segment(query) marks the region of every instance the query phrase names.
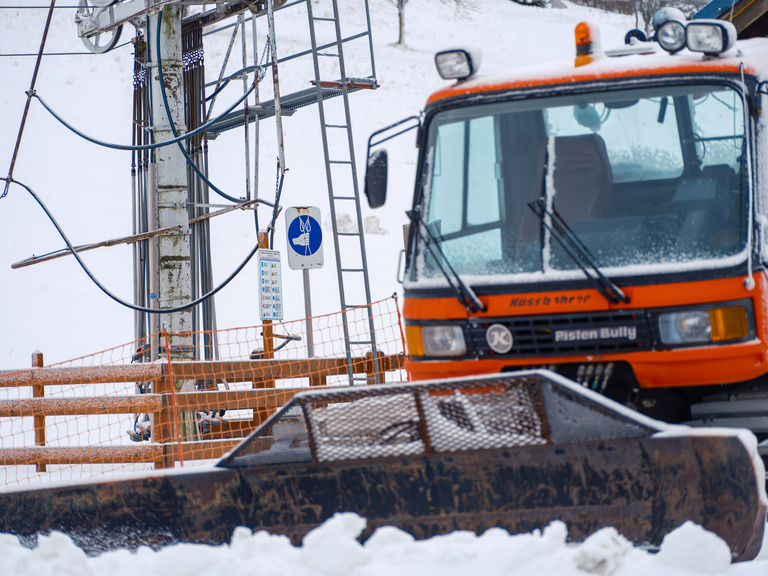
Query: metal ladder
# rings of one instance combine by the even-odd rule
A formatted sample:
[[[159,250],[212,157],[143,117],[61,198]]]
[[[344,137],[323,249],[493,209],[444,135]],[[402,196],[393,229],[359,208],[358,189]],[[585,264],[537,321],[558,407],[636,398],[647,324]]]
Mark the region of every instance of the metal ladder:
[[[371,77],[362,79],[351,79],[346,76],[343,49],[344,39],[341,33],[337,0],[332,0],[333,17],[314,17],[311,0],[306,0],[307,8],[319,114],[324,156],[338,278],[341,311],[343,318],[345,348],[350,384],[355,384],[352,362],[352,346],[369,346],[374,364],[375,384],[380,383],[380,370],[371,305],[371,297],[356,165],[348,95],[351,90],[376,87],[368,2],[365,0],[367,32],[371,56]],[[352,341],[349,332],[347,314],[349,309],[366,306],[368,333],[367,339]],[[324,102],[327,90],[340,90],[343,103],[344,119],[337,123],[328,123]],[[321,78],[319,58],[333,58],[337,60],[340,78],[331,80]],[[333,26],[335,31],[335,41],[318,48],[315,25]],[[353,277],[361,278],[365,294],[365,302],[350,302],[349,282]],[[338,231],[338,212],[354,207],[355,222],[349,231]],[[336,185],[339,178],[334,176],[334,167],[348,172],[352,183],[351,190],[340,191]],[[347,146],[330,150],[329,135],[332,131],[346,133]],[[347,238],[352,242],[345,242],[343,251],[340,242],[340,238]]]

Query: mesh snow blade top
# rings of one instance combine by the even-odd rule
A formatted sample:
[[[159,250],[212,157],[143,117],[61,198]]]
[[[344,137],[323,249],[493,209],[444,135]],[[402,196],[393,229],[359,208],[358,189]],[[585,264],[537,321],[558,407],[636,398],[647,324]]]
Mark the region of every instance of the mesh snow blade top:
[[[553,373],[539,371],[410,384],[374,385],[298,394],[215,467],[94,483],[0,493],[0,531],[16,534],[29,545],[53,530],[64,532],[89,553],[145,545],[157,548],[177,542],[228,543],[237,525],[284,535],[298,546],[309,532],[339,512],[356,512],[368,522],[360,538],[364,541],[382,526],[395,526],[421,539],[461,529],[480,534],[494,526],[516,534],[544,528],[557,519],[566,523],[570,540],[581,541],[602,527],[613,526],[634,544],[656,548],[670,531],[689,520],[720,536],[729,546],[734,560],[753,559],[761,549],[767,504],[761,471],[756,468],[756,449],[737,432],[668,426],[641,416]]]
[[[664,425],[634,414],[600,396],[553,375],[540,372],[523,373],[408,384],[302,392],[270,419],[237,449],[218,465],[226,467],[242,467],[273,464],[325,462],[456,452],[470,450],[561,444],[594,440],[644,438],[662,430]]]

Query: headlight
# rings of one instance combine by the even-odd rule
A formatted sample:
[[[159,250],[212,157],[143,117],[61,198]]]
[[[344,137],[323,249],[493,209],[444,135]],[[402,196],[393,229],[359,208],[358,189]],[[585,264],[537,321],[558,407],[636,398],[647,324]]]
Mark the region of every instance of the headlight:
[[[749,323],[747,311],[743,306],[738,305],[719,308],[713,308],[706,310],[692,310],[664,313],[659,316],[659,327],[661,339],[664,344],[690,344],[710,342],[717,342],[744,339],[749,333]]]
[[[675,20],[669,20],[657,31],[657,40],[662,48],[668,52],[673,53],[677,52],[686,46],[686,28],[684,24]]]
[[[656,11],[652,18],[652,26],[656,33],[656,39],[662,48],[670,53],[674,53],[685,47],[685,27],[686,19],[684,14],[680,9],[669,7],[665,7]]]
[[[462,329],[458,326],[435,325],[437,326],[406,326],[406,335],[409,352],[414,356],[426,356],[445,357],[460,356],[466,353],[466,346]]]
[[[686,343],[707,342],[711,341],[711,325],[708,311],[687,311],[663,314],[659,318],[659,326],[662,341],[666,344],[675,344]]]
[[[454,50],[448,50],[440,52],[435,55],[435,62],[439,75],[444,79],[454,79],[463,80],[468,78],[478,71],[482,58],[481,53],[475,49],[458,49]]]
[[[663,49],[671,53],[677,52],[686,47],[690,50],[708,55],[717,55],[727,51],[735,45],[737,38],[737,30],[732,23],[715,19],[701,19],[688,22],[680,9],[666,7],[657,11],[652,18],[652,27],[656,31],[655,38]]]
[[[700,21],[693,21],[688,23],[685,30],[686,44],[689,50],[715,55],[729,50],[735,43],[737,34],[735,28],[732,23],[715,20],[702,20]]]

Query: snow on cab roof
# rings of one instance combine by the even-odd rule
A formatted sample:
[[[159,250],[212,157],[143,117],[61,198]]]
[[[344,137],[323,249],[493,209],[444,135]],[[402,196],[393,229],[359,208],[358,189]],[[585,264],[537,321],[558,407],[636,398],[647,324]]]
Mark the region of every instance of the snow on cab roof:
[[[592,63],[578,67],[574,66],[573,60],[531,65],[516,69],[503,75],[493,76],[478,75],[433,93],[427,101],[428,105],[445,99],[483,93],[605,79],[677,74],[708,73],[739,73],[742,65],[744,74],[754,76],[760,79],[768,79],[768,38],[755,38],[740,41],[729,52],[717,57],[705,57],[700,53],[684,50],[675,54],[670,54],[660,49],[650,54],[637,54],[622,56],[598,56]]]

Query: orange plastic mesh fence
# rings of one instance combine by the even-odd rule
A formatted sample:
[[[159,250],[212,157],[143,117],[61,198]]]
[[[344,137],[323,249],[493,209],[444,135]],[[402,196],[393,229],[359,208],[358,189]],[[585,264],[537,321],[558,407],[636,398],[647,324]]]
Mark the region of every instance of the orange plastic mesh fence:
[[[318,317],[203,333],[173,334],[158,333],[141,342],[134,342],[56,365],[0,373],[0,487],[62,480],[69,481],[105,475],[215,462],[302,388],[313,386],[356,386],[408,381],[403,367],[404,345],[396,297],[390,297],[367,306]]]

